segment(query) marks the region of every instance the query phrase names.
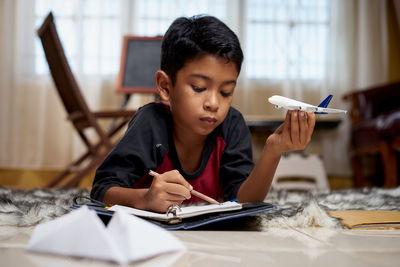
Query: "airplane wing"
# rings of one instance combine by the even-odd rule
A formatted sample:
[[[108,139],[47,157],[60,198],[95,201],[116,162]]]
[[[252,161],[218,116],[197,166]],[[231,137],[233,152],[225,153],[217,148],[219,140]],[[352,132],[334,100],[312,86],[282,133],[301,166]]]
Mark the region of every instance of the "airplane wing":
[[[318,108],[318,111],[317,112],[333,113],[345,113],[346,115],[347,111],[345,110],[338,109],[328,108]]]

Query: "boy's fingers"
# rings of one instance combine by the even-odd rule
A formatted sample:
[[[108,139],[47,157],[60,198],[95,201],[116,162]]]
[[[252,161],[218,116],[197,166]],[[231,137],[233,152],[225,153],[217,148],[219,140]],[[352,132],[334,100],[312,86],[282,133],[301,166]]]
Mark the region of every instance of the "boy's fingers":
[[[279,133],[278,134],[282,133],[285,127],[286,127],[285,123],[282,123],[275,131],[275,133]]]
[[[308,112],[307,114],[308,132],[308,137],[307,141],[310,141],[311,139],[312,134],[315,127],[316,121],[316,116],[314,112]]]
[[[190,192],[193,188],[176,169],[171,171],[165,172],[163,175],[163,179],[165,182],[172,183],[180,184],[185,187],[186,187]]]
[[[165,190],[169,195],[173,195],[181,197],[182,198],[177,198],[180,200],[190,199],[191,197],[190,190],[185,187],[182,185],[175,183],[166,183],[165,186]],[[168,198],[169,200],[169,197]]]
[[[308,125],[307,121],[306,112],[302,111],[300,111],[299,114],[300,133],[300,143],[302,144],[306,144],[309,134],[308,129]]]
[[[292,143],[296,145],[300,143],[299,132],[299,124],[298,115],[298,111],[294,111],[291,116],[291,127],[290,125],[291,129],[291,139]]]
[[[179,204],[181,204],[185,199],[186,201],[186,198],[182,196],[168,193],[166,197],[167,201],[173,202]]]
[[[181,196],[175,200],[181,200],[190,199],[191,197],[190,191],[193,189],[192,187],[183,177],[177,170],[173,170],[164,173],[160,176],[165,184],[164,185],[164,191],[169,194],[176,195]]]
[[[283,129],[282,130],[282,132],[283,138],[284,140],[291,139],[290,133],[291,123],[291,115],[292,111],[287,111],[285,120],[283,124],[279,128]]]

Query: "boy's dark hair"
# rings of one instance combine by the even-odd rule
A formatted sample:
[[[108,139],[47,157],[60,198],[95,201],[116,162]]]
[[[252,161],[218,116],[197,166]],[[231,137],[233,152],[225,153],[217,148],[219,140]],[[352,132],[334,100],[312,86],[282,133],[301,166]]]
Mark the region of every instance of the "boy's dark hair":
[[[177,72],[183,67],[186,62],[197,56],[209,54],[225,58],[228,62],[232,61],[236,66],[238,74],[240,73],[243,57],[243,53],[241,49],[240,43],[235,33],[220,20],[211,16],[199,15],[187,18],[183,17],[177,18],[170,26],[163,38],[161,52],[161,69],[168,74],[171,79],[173,84],[175,84]]]

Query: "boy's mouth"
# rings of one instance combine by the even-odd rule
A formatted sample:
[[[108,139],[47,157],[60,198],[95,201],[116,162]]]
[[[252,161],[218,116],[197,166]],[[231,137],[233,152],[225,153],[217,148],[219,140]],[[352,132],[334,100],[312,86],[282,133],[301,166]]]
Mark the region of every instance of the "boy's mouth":
[[[200,118],[200,120],[207,123],[212,124],[217,122],[217,119],[213,117],[204,117]]]

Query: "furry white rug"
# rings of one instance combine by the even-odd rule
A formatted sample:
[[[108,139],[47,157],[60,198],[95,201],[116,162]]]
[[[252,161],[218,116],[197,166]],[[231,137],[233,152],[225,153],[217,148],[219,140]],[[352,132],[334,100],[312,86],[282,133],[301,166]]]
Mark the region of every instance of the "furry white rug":
[[[313,227],[336,228],[342,228],[338,219],[330,217],[326,211],[329,210],[400,210],[400,187],[392,189],[369,188],[343,190],[337,191],[312,193],[308,192],[270,191],[265,201],[273,204],[277,206],[277,210],[259,215],[263,218],[263,225],[267,228],[297,227],[302,228]]]
[[[341,228],[341,226],[337,219],[332,218],[327,214],[326,210],[346,210],[350,209],[369,210],[400,210],[400,187],[393,189],[380,189],[376,188],[368,189],[358,189],[327,192],[312,193],[306,192],[270,191],[265,201],[276,205],[277,209],[273,211],[257,215],[263,226],[267,228],[308,227]],[[39,223],[51,220],[64,214],[70,211],[70,207],[73,203],[74,197],[79,196],[89,197],[89,191],[81,189],[73,189],[67,190],[55,189],[31,190],[27,191],[19,190],[13,190],[0,187],[0,226],[24,227],[29,226],[33,226]]]
[[[87,190],[79,189],[71,189],[67,190],[61,189],[38,189],[25,191],[23,190],[17,190],[0,187],[0,226],[15,226],[19,227],[32,226],[42,222],[48,221],[65,214],[71,211],[70,207],[73,203],[74,196],[89,196],[89,192]]]

